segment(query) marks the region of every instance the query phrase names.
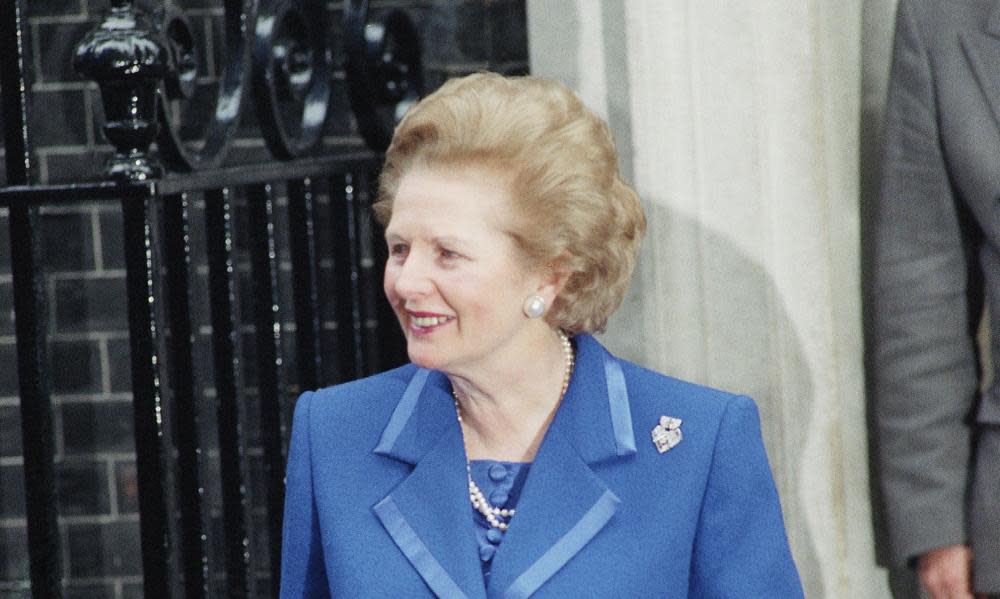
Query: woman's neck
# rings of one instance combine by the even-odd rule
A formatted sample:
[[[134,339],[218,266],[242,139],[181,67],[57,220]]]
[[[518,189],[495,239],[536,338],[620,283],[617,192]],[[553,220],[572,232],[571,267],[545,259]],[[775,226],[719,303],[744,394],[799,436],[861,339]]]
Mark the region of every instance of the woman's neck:
[[[514,352],[503,352],[508,355],[518,355],[520,359],[494,359],[468,373],[449,374],[461,413],[466,449],[469,459],[488,459],[510,461],[532,461],[561,400],[567,361],[561,340],[556,332],[546,328],[543,334],[528,340]]]

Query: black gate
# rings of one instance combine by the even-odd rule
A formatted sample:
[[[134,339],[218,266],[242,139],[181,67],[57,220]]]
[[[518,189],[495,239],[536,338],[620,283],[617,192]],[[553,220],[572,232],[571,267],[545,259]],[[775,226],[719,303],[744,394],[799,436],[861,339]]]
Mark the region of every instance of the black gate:
[[[0,208],[9,210],[10,239],[31,594],[35,599],[63,597],[64,552],[59,531],[51,380],[55,362],[45,349],[51,311],[46,304],[44,261],[39,251],[39,209],[88,203],[120,206],[128,328],[127,341],[133,415],[142,585],[144,598],[276,597],[279,571],[284,462],[291,405],[297,392],[373,373],[399,363],[404,355],[392,313],[379,298],[383,245],[369,215],[380,162],[394,119],[422,90],[417,34],[405,13],[395,11],[369,22],[367,1],[344,1],[341,40],[351,107],[369,149],[319,150],[330,103],[330,82],[339,48],[331,47],[328,3],[323,0],[224,0],[225,65],[207,105],[198,88],[199,38],[183,12],[170,2],[111,0],[107,18],[80,43],[73,63],[78,71],[99,84],[105,118],[104,133],[114,150],[101,179],[56,185],[36,185],[28,124],[29,85],[24,66],[24,0],[5,0],[0,6],[0,61],[7,185],[0,190]],[[246,101],[250,97],[271,159],[251,165],[222,166]],[[205,495],[218,486],[221,514],[214,534]],[[212,402],[211,444],[205,440],[205,397]],[[218,482],[208,476],[207,459],[218,469]],[[255,475],[265,482],[259,488],[248,483]],[[222,550],[216,555],[208,545],[211,538]]]

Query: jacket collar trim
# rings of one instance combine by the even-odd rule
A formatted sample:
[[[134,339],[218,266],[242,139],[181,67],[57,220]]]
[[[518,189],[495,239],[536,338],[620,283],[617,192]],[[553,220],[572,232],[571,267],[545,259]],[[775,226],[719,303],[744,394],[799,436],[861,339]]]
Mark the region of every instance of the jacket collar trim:
[[[604,361],[604,366],[610,415],[615,438],[616,455],[622,457],[637,453],[629,404],[627,387],[620,363],[605,352]]]
[[[374,451],[378,454],[385,455],[391,455],[395,444],[414,411],[431,371],[421,368],[416,371],[405,389],[401,399],[382,434],[379,442]]]
[[[466,595],[433,555],[404,517],[393,497],[389,495],[373,507],[375,513],[393,540],[422,577],[426,583],[437,596],[458,599],[468,599]]]
[[[629,404],[629,395],[621,363],[588,333],[575,336],[576,360],[573,377],[551,427],[559,428],[588,464],[629,456],[636,453],[636,444]],[[449,379],[441,372],[417,368],[385,427],[374,453],[415,465],[428,450],[434,439],[456,421]]]
[[[587,544],[607,523],[615,513],[620,501],[611,490],[606,490],[599,498],[571,529],[549,548],[509,585],[502,595],[503,599],[525,599],[534,593]]]

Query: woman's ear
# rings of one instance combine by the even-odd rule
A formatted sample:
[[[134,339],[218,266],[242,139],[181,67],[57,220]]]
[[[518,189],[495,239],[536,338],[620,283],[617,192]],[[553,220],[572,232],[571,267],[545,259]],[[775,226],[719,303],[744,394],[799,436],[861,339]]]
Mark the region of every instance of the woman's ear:
[[[547,304],[551,306],[555,300],[563,290],[572,273],[569,267],[569,255],[564,253],[544,266],[541,271],[541,278],[536,293],[546,299]]]

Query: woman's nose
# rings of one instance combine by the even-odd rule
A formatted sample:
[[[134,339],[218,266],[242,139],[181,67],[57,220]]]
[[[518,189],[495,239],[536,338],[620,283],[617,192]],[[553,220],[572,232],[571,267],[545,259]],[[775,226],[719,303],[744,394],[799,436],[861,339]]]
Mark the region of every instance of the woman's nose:
[[[421,256],[411,253],[407,258],[404,263],[400,265],[394,286],[396,292],[401,298],[408,299],[432,293],[433,287],[427,265]]]

